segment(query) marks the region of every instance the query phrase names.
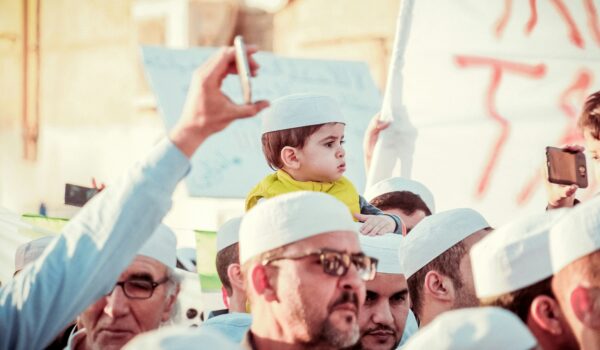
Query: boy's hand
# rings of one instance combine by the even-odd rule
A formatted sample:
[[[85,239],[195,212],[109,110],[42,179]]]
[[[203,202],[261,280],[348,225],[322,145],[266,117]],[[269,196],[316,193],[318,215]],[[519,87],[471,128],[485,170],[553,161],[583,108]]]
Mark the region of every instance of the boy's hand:
[[[363,149],[365,160],[365,165],[367,173],[369,169],[374,149],[381,131],[386,129],[392,122],[386,122],[379,120],[380,114],[378,113],[374,116],[373,116],[365,132],[363,143]]]
[[[395,231],[396,223],[392,218],[386,215],[374,215],[354,214],[355,218],[364,223],[362,224],[360,231],[363,234],[371,236],[382,235],[388,233],[392,233]]]

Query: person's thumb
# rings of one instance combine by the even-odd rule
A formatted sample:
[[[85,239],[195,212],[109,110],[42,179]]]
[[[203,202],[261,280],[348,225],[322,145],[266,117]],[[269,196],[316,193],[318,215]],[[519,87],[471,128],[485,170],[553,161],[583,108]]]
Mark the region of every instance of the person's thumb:
[[[354,213],[353,215],[358,221],[362,222],[366,221],[369,217],[370,216],[359,213]]]

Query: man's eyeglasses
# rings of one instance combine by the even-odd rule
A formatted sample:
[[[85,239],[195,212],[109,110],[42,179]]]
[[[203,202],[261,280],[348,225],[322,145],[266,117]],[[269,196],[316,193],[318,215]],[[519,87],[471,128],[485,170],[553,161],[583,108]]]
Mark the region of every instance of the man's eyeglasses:
[[[356,253],[352,254],[326,249],[322,250],[318,251],[296,256],[272,257],[263,260],[262,264],[265,266],[275,261],[288,259],[291,260],[297,260],[312,256],[318,256],[323,268],[323,270],[326,274],[338,277],[346,275],[351,263],[355,266],[361,279],[367,281],[371,280],[375,277],[378,259],[367,256],[363,253]]]
[[[156,282],[142,279],[133,279],[115,283],[115,286],[106,294],[108,295],[112,294],[112,293],[117,286],[121,287],[126,297],[130,299],[147,299],[152,297],[154,290],[160,285],[168,281],[168,277],[166,277]]]

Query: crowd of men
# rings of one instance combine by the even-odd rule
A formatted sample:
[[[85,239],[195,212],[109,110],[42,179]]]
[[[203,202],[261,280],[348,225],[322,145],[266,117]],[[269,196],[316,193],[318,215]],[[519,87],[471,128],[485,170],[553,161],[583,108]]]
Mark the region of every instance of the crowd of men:
[[[366,192],[364,199],[382,213],[352,217],[347,204],[326,193],[315,191],[291,191],[259,202],[242,217],[227,222],[218,230],[216,267],[225,291],[226,309],[212,312],[198,329],[166,326],[173,316],[181,282],[176,272],[175,235],[161,221],[170,208],[173,189],[190,171],[190,158],[206,139],[238,119],[253,116],[270,105],[266,100],[237,106],[220,91],[223,79],[236,71],[234,48],[224,48],[195,72],[180,120],[165,139],[117,181],[91,201],[69,222],[59,237],[30,243],[17,253],[18,271],[12,281],[0,289],[0,349],[41,349],[45,348],[98,349],[383,349],[600,349],[600,197],[581,203],[575,200],[576,188],[550,184],[548,209],[493,229],[482,215],[469,207],[436,212],[433,195],[421,182],[393,177],[377,184]],[[600,94],[593,94],[585,104],[580,123],[590,153],[600,152]],[[355,218],[360,217],[391,228],[387,234],[366,234]],[[250,68],[255,75],[259,66],[252,58],[255,48],[249,48]]]

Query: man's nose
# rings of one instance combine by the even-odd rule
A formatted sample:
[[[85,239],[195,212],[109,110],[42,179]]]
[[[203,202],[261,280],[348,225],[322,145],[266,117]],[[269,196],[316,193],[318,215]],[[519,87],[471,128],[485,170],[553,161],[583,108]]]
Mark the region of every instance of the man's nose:
[[[359,292],[360,290],[359,296],[361,299],[358,300],[364,300],[363,295],[364,293],[365,283],[360,276],[356,267],[353,263],[349,265],[347,273],[341,277],[340,283],[342,288],[346,289],[350,289]]]
[[[377,306],[372,315],[372,321],[377,324],[388,325],[388,326],[393,324],[394,319],[391,308],[388,301],[384,299],[384,301],[379,302]]]
[[[109,295],[105,296],[106,300],[106,304],[104,308],[104,312],[108,315],[113,318],[117,318],[123,316],[129,312],[129,298],[125,294],[121,286],[116,286],[113,290]]]

